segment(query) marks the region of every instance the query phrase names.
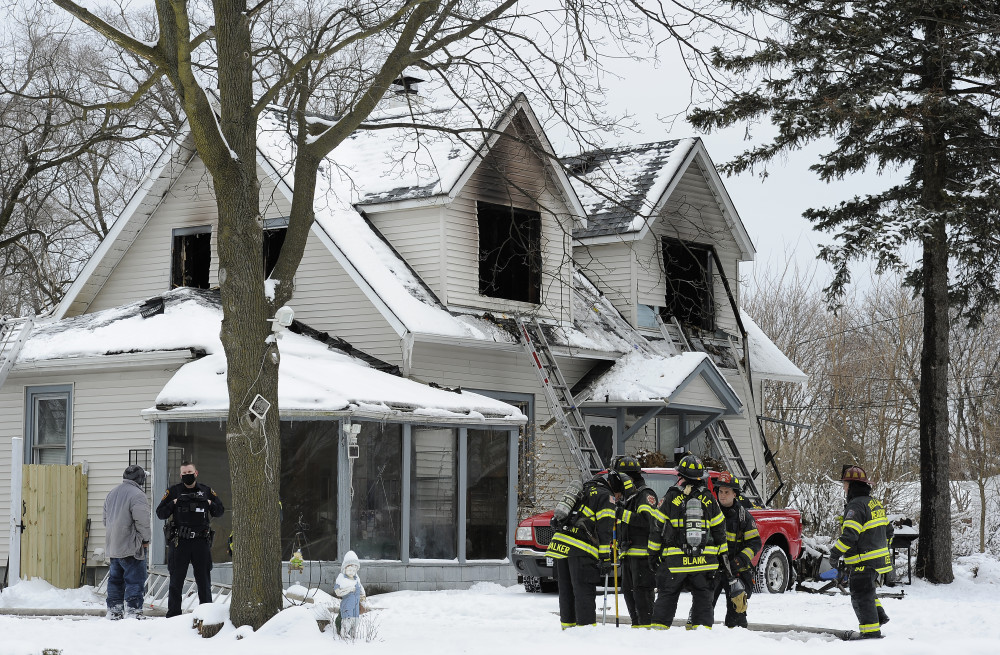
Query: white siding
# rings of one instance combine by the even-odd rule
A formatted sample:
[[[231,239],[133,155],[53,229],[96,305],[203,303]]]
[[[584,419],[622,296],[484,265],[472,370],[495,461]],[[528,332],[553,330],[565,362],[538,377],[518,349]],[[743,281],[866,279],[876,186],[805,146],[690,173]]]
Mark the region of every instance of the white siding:
[[[537,450],[537,497],[541,506],[548,507],[569,481],[576,477],[575,466],[568,447],[554,429],[542,433],[539,427],[548,421],[551,415],[540,385],[531,364],[523,353],[425,344],[418,344],[414,351],[413,376],[418,379],[436,381],[446,386],[459,386],[463,388],[535,394],[535,430]],[[596,363],[592,360],[558,358],[558,362],[570,387]]]
[[[663,271],[661,238],[667,237],[709,245],[714,245],[733,293],[737,295],[739,249],[717,199],[710,188],[706,177],[697,162],[692,162],[668,200],[665,207],[647,235],[635,245],[637,280],[637,303],[653,306],[664,306],[666,287]],[[734,313],[721,278],[716,271],[714,283],[714,294],[717,311],[717,327],[733,334],[739,334]]]
[[[574,257],[577,264],[588,278],[592,282],[604,293],[624,318],[634,325],[636,321],[636,267],[637,261],[631,243],[617,242],[617,243],[594,245],[577,245],[574,250]]]
[[[122,473],[128,464],[130,449],[152,448],[152,427],[140,415],[141,411],[153,406],[157,394],[176,369],[116,369],[102,373],[81,373],[27,377],[23,375],[11,376],[0,391],[0,443],[4,444],[0,457],[0,523],[9,526],[11,458],[10,445],[12,437],[23,436],[25,386],[64,384],[73,383],[72,464],[88,462],[88,515],[92,522],[88,554],[98,547],[104,548],[103,504],[107,493],[122,480]],[[0,558],[7,559],[8,541],[5,535],[0,541]],[[154,488],[154,500],[158,497]]]
[[[367,213],[370,220],[402,257],[434,292],[443,303],[448,303],[447,292],[442,274],[442,268],[449,245],[445,238],[443,217],[444,211],[441,207],[429,207],[400,211]]]
[[[330,333],[346,340],[354,346],[374,356],[398,365],[402,363],[399,337],[385,319],[371,303],[329,251],[314,234],[310,233],[295,280],[295,290],[290,306],[295,310],[297,319],[313,328]]]
[[[445,238],[448,246],[446,268],[446,294],[449,306],[477,308],[503,312],[536,312],[542,316],[571,321],[570,267],[572,221],[559,185],[553,180],[544,162],[527,147],[511,139],[501,138],[478,167],[453,202],[446,207]],[[482,201],[540,211],[542,224],[541,246],[542,253],[541,308],[526,303],[486,297],[479,294],[479,247],[476,201]],[[508,133],[523,135],[531,134],[523,119],[514,122]]]
[[[689,382],[672,400],[672,404],[693,406],[722,409],[723,405],[716,394],[707,383],[701,375]]]
[[[210,287],[218,286],[217,226],[218,214],[211,177],[200,158],[196,157],[170,188],[163,200],[96,296],[84,313],[97,311],[144,299],[170,289],[172,229],[207,225],[212,225],[212,258],[209,280]],[[266,219],[287,215],[289,206],[282,196],[276,193],[270,180],[259,169],[263,214]]]

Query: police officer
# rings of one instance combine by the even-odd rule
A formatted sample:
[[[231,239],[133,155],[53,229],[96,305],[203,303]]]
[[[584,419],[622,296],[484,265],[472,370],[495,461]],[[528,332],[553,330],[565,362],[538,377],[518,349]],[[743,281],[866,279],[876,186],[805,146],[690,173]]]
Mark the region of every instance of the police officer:
[[[893,568],[889,545],[892,535],[892,529],[882,503],[871,497],[871,485],[863,468],[855,465],[845,467],[842,473],[842,481],[847,500],[843,518],[842,534],[831,550],[830,559],[833,566],[839,568],[840,558],[849,568],[849,587],[852,605],[858,619],[860,634],[851,633],[851,638],[882,638],[881,625],[887,623],[889,619],[876,596],[879,575],[889,572]]]
[[[648,550],[651,534],[655,536],[654,545],[659,551],[659,522],[656,518],[658,501],[656,494],[645,483],[638,460],[632,456],[619,456],[612,464],[612,469],[628,477],[624,492],[616,529],[620,553],[622,590],[633,628],[647,627],[651,625],[655,588],[655,576],[648,564]]]
[[[167,618],[181,614],[181,594],[189,563],[192,567],[201,603],[212,603],[210,572],[212,567],[211,552],[211,539],[214,534],[210,527],[210,517],[219,517],[224,513],[224,507],[217,495],[208,485],[197,482],[198,472],[193,462],[185,461],[180,468],[181,483],[172,486],[166,491],[156,509],[157,517],[164,520],[173,517],[167,528],[168,556],[168,568],[170,575]]]
[[[729,566],[726,575],[721,571],[716,576],[713,600],[713,609],[719,597],[725,591],[727,608],[725,620],[725,627],[747,627],[746,602],[751,594],[753,583],[753,559],[761,549],[762,543],[754,518],[741,502],[740,481],[729,472],[722,472],[714,481],[715,490],[725,521]],[[734,580],[739,584],[733,585]]]
[[[558,583],[560,619],[562,628],[596,624],[596,590],[602,571],[608,568],[611,562],[611,542],[615,519],[611,488],[609,481],[600,476],[596,476],[584,484],[577,501],[565,520],[560,522],[553,518],[552,527],[556,529],[545,554],[553,559],[555,574]]]
[[[650,565],[655,568],[658,595],[654,604],[652,623],[654,629],[669,629],[675,616],[680,592],[686,589],[692,592],[691,630],[701,624],[711,630],[714,617],[712,608],[713,576],[719,565],[720,558],[726,558],[728,550],[725,531],[725,520],[717,502],[703,484],[708,474],[701,460],[693,455],[686,455],[680,461],[678,467],[679,478],[677,484],[669,489],[660,504],[659,510],[663,522],[659,550],[650,545]]]

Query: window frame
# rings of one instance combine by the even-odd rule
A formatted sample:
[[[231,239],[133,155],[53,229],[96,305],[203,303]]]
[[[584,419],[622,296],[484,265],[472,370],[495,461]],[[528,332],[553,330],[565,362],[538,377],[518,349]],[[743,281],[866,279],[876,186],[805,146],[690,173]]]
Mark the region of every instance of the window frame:
[[[41,461],[35,461],[35,454],[40,450],[57,448],[53,446],[36,446],[35,415],[35,407],[36,401],[45,397],[54,398],[63,396],[66,400],[66,419],[65,464],[69,465],[72,461],[73,405],[73,384],[64,384],[60,385],[25,386],[24,429],[23,435],[25,439],[24,464],[37,464]]]
[[[715,270],[711,245],[669,237],[662,237],[660,250],[665,284],[664,305],[661,311],[664,317],[676,316],[680,322],[708,332],[715,331],[717,324],[715,297]],[[668,268],[667,250],[675,247],[682,247],[701,268],[702,276],[697,282],[689,278],[682,278],[687,283],[699,291],[697,306],[688,308],[682,313],[678,312],[677,294],[671,294],[671,272]]]
[[[493,299],[537,305],[542,304],[542,275],[543,269],[542,236],[542,221],[541,212],[535,209],[529,209],[477,200],[476,205],[478,252],[478,291],[480,296]],[[524,252],[514,252],[512,257],[524,257],[527,261],[527,289],[522,289],[523,297],[511,297],[519,294],[499,295],[499,291],[490,294],[490,287],[497,287],[495,265],[492,277],[488,279],[484,276],[484,267],[489,263],[484,257],[483,234],[484,220],[492,217],[494,221],[498,215],[506,218],[512,231],[514,226],[523,225],[527,227],[529,243],[524,244]],[[486,251],[491,252],[497,250],[499,246]]]
[[[178,228],[171,229],[171,250],[169,280],[169,289],[185,287],[190,288],[202,288],[207,289],[211,287],[211,264],[212,248],[211,240],[212,234],[212,224]],[[208,234],[208,251],[207,274],[205,283],[205,287],[194,287],[184,284],[175,285],[176,274],[175,267],[178,255],[177,248],[177,241],[179,237]],[[181,274],[181,280],[183,281],[185,275]]]

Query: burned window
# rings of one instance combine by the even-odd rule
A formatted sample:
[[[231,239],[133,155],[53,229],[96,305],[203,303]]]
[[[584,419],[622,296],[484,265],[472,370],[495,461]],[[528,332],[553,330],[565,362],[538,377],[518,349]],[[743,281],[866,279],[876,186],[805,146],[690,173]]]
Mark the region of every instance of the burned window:
[[[263,245],[263,253],[264,273],[265,279],[268,278],[276,265],[287,233],[288,217],[283,218],[269,219],[264,220]]]
[[[199,227],[174,229],[172,233],[173,238],[172,245],[171,288],[184,287],[191,287],[203,289],[209,289],[209,277],[211,262],[211,226],[200,226]]]
[[[478,201],[477,206],[479,229],[479,291],[482,296],[540,304],[541,274],[541,218],[539,212]]]
[[[665,306],[662,310],[662,314],[665,318],[676,317],[681,323],[708,331],[715,330],[715,312],[713,292],[712,255],[709,247],[673,239],[663,238],[663,256],[666,287]]]

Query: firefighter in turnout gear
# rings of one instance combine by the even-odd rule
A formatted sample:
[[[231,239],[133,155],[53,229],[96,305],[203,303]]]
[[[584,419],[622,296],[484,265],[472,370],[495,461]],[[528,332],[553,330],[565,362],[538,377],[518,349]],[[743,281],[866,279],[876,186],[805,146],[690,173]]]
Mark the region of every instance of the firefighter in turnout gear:
[[[660,550],[658,539],[660,522],[657,518],[658,497],[645,483],[638,460],[632,456],[619,456],[612,464],[612,469],[628,478],[616,527],[620,553],[622,590],[633,628],[651,626],[655,587],[655,574],[648,564],[650,536],[654,536],[653,545]]]
[[[677,484],[669,489],[660,504],[659,511],[663,520],[659,543],[663,546],[659,551],[650,543],[650,564],[656,567],[656,583],[658,594],[654,606],[652,624],[653,629],[669,629],[675,616],[680,593],[686,589],[692,592],[691,630],[701,625],[711,629],[714,614],[712,608],[713,577],[720,564],[720,559],[725,563],[728,550],[725,529],[725,519],[716,500],[703,484],[708,474],[701,460],[692,454],[682,458],[678,466],[679,478]]]
[[[555,576],[558,582],[560,618],[563,629],[581,625],[596,625],[596,591],[602,572],[611,562],[611,543],[615,517],[611,486],[606,478],[596,476],[583,485],[575,495],[572,505],[564,515],[557,510],[552,520],[552,526],[555,530],[545,555],[553,559]]]
[[[212,567],[211,546],[214,533],[210,526],[210,518],[223,515],[224,507],[217,495],[208,485],[196,482],[198,472],[193,463],[185,461],[180,468],[181,482],[168,488],[156,509],[156,516],[162,520],[173,519],[164,525],[168,547],[168,568],[170,575],[167,618],[181,614],[181,594],[189,564],[192,568],[197,587],[200,603],[212,603],[210,571]]]
[[[847,499],[843,519],[842,534],[831,550],[830,561],[837,568],[841,559],[849,568],[849,587],[852,605],[858,619],[860,632],[857,638],[882,638],[881,625],[887,623],[889,619],[876,596],[879,575],[889,572],[892,568],[892,560],[889,546],[892,536],[892,529],[882,503],[871,497],[871,486],[865,471],[859,466],[846,466],[842,474],[842,482]]]
[[[726,627],[747,627],[746,604],[751,594],[753,583],[753,559],[761,549],[762,542],[754,519],[748,510],[740,501],[740,481],[729,472],[723,472],[714,482],[715,490],[725,521],[726,536],[728,548],[728,571],[720,571],[716,577],[712,608],[717,604],[719,596],[725,591],[727,609],[724,623]]]

